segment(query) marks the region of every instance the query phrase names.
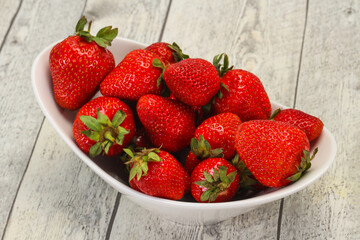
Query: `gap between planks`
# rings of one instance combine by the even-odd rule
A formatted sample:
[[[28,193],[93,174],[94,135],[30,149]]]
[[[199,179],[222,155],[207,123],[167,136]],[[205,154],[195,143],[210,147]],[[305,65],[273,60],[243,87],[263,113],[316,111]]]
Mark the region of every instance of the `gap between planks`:
[[[21,186],[23,182],[24,177],[28,169],[34,150],[38,140],[41,130],[45,120],[45,117],[43,117],[40,127],[36,136],[35,141],[33,146],[26,166],[23,174],[20,180],[15,196],[10,209],[6,222],[1,240],[4,240],[4,236],[6,235],[6,232],[9,220],[12,213],[13,209],[15,203]],[[18,13],[14,14],[17,15],[17,14]]]
[[[106,234],[105,240],[109,240],[110,238],[114,222],[119,205],[121,197],[121,193],[119,192],[118,191],[116,198],[111,217],[109,223],[108,228]],[[172,0],[170,0],[168,6],[165,16],[163,24],[161,30],[158,40],[160,42],[161,42],[165,28],[168,18],[172,2]],[[84,12],[86,5],[87,1],[86,0],[85,5],[83,11]]]
[[[8,28],[6,32],[3,40],[0,46],[0,54],[6,41],[11,28],[12,28],[14,22],[21,8],[23,1],[24,0],[20,0],[20,2],[14,15],[11,20]]]
[[[303,33],[302,42],[300,52],[298,70],[297,74],[296,83],[294,97],[293,108],[297,107],[296,106],[297,94],[298,90],[299,80],[301,69],[303,52],[305,37],[307,24],[309,5],[309,0],[307,0],[306,3],[305,17]],[[282,198],[280,203],[278,221],[277,236],[277,240],[280,240],[281,232],[282,217],[283,213],[283,208],[285,199],[283,198]]]

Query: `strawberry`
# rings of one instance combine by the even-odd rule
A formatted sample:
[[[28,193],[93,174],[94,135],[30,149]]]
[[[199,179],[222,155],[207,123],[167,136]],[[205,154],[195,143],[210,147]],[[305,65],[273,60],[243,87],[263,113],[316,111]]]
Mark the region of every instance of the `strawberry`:
[[[208,103],[212,98],[218,91],[220,87],[220,79],[218,75],[215,67],[209,62],[203,59],[195,58],[189,58],[181,61],[177,63],[172,64],[165,69],[163,76],[167,86],[177,99],[191,106],[202,106]]]
[[[181,199],[186,192],[189,191],[190,185],[190,178],[182,166],[172,155],[165,151],[159,150],[157,147],[152,149],[144,149],[140,152],[133,153],[130,149],[123,149],[132,158],[126,163],[131,166],[130,170],[129,181],[132,185],[136,185],[137,189],[148,195],[164,198],[175,200]]]
[[[125,100],[137,101],[142,96],[146,94],[160,94],[163,87],[163,85],[159,80],[162,74],[162,68],[153,66],[153,60],[157,61],[160,65],[164,65],[157,57],[156,55],[148,51],[142,49],[138,49],[132,51],[126,55],[124,59],[118,64],[114,70],[109,73],[100,85],[100,92],[105,96],[116,97]]]
[[[230,112],[238,115],[243,122],[245,121],[257,119],[269,119],[271,112],[271,104],[268,96],[259,78],[253,74],[245,70],[237,69],[227,68],[227,63],[223,66],[217,63],[222,56],[222,55],[214,57],[214,64],[220,72],[222,86],[227,86],[224,88],[220,88],[220,92],[219,97],[215,98],[212,107],[215,114],[226,112]],[[219,68],[225,68],[220,70]],[[225,57],[227,59],[226,54]]]
[[[239,176],[237,171],[234,166],[233,166],[223,158],[210,158],[203,161],[196,166],[191,175],[191,192],[196,201],[201,202],[223,202],[231,200],[235,196],[238,189],[239,181]]]
[[[128,106],[120,100],[116,98],[101,96],[90,101],[80,108],[79,112],[77,114],[73,124],[73,134],[76,142],[82,151],[88,154],[93,158],[103,153],[108,156],[112,156],[120,154],[124,146],[128,145],[131,141],[135,132],[135,126],[132,112]]]
[[[157,147],[162,146],[163,149],[170,152],[177,152],[189,145],[190,141],[194,134],[195,130],[195,114],[191,107],[184,104],[178,101],[155,95],[149,94],[141,97],[137,104],[137,111],[139,118],[143,125],[152,143]]]
[[[231,164],[237,169],[239,176],[239,188],[242,190],[262,190],[266,188],[266,187],[261,184],[256,180],[254,176],[246,166],[243,161],[241,161],[238,154],[237,153],[231,161]]]
[[[272,118],[276,121],[286,122],[299,128],[305,132],[307,136],[309,141],[311,141],[317,138],[321,133],[324,125],[322,121],[318,118],[296,109],[288,109],[280,110],[279,108],[279,111],[275,111],[274,115]]]
[[[241,124],[237,132],[236,139],[236,149],[240,158],[245,164],[250,171],[261,184],[271,187],[281,187],[299,179],[303,173],[311,166],[310,162],[314,155],[310,159],[309,152],[309,142],[304,132],[298,128],[287,123],[268,120],[253,120]]]
[[[194,111],[196,114],[196,126],[199,126],[206,118],[210,117],[210,112],[208,111],[203,111],[203,107],[201,106],[191,106],[191,107]],[[171,92],[168,98],[174,100],[178,100]]]
[[[189,56],[185,54],[183,54],[181,48],[174,42],[172,45],[168,43],[164,42],[157,42],[152,44],[145,48],[145,50],[149,51],[156,55],[160,60],[162,60],[165,65],[166,66],[180,61],[184,59],[189,58]]]
[[[223,149],[221,148],[216,149],[212,149],[208,141],[206,141],[202,135],[199,135],[197,140],[195,137],[191,139],[190,145],[191,149],[185,160],[185,169],[190,175],[197,164],[198,164],[203,160],[210,158],[221,158],[224,156],[222,152],[223,152]]]
[[[223,113],[216,115],[205,120],[195,131],[195,138],[199,138],[201,134],[209,143],[212,149],[223,148],[224,159],[230,159],[236,154],[235,143],[235,137],[237,129],[241,123],[240,118],[236,115],[232,113]]]
[[[137,129],[135,135],[135,147],[138,148],[150,148],[152,146],[151,142],[146,133],[145,129],[142,127],[138,128]]]
[[[50,53],[49,62],[52,79],[55,101],[62,107],[71,110],[78,109],[91,99],[98,90],[100,83],[105,77],[115,66],[114,58],[112,54],[106,47],[111,45],[111,41],[116,37],[118,31],[117,28],[113,29],[109,26],[102,29],[94,37],[89,33],[91,24],[90,21],[88,31],[83,30],[87,22],[86,17],[82,17],[77,24],[76,29],[76,35],[70,36],[54,46]]]

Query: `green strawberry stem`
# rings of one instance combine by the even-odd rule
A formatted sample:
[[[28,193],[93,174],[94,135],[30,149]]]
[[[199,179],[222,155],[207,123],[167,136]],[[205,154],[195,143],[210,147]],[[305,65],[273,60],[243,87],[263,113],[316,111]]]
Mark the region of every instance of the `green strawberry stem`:
[[[315,156],[318,151],[318,147],[317,149],[316,147],[311,157],[310,156],[310,152],[306,150],[303,150],[303,157],[301,157],[301,161],[299,167],[297,167],[297,172],[291,176],[286,179],[293,182],[298,180],[311,166],[311,161]]]
[[[250,176],[254,176],[253,175],[242,160],[240,160],[240,158],[238,154],[237,153],[231,161],[232,165],[238,170],[240,180],[239,183],[239,189],[243,189],[241,190],[248,189],[252,189],[252,186],[259,183],[255,179],[250,177]]]
[[[166,69],[166,66],[164,66],[163,62],[160,60],[156,58],[154,58],[152,64],[153,66],[161,69],[162,71],[161,75],[160,76],[157,80],[157,87],[159,87],[162,82],[163,86],[162,91],[160,95],[164,97],[169,97],[171,93],[169,88],[167,86],[164,80],[164,73]]]
[[[131,159],[124,163],[131,166],[129,167],[131,167],[129,175],[129,181],[131,181],[136,175],[136,179],[139,180],[142,176],[146,176],[147,175],[148,167],[148,162],[159,162],[163,160],[156,154],[160,152],[160,148],[155,148],[147,149],[145,148],[140,151],[134,153],[132,149],[127,148],[122,150],[124,150],[124,151],[130,158]]]
[[[199,140],[195,138],[192,138],[190,143],[191,151],[192,151],[194,155],[196,155],[198,159],[203,160],[209,158],[213,158],[218,157],[223,158],[223,150],[222,148],[212,149],[208,141],[204,139],[203,135],[199,135]]]
[[[189,58],[189,55],[183,53],[182,50],[177,43],[173,42],[173,44],[169,44],[168,47],[174,51],[173,54],[173,56],[176,62],[178,62],[185,59]]]
[[[110,148],[113,144],[123,145],[124,136],[130,132],[119,125],[124,121],[126,117],[126,113],[121,110],[117,111],[114,116],[112,122],[111,122],[107,116],[101,113],[100,112],[100,107],[97,112],[97,118],[85,115],[79,117],[80,119],[89,129],[82,132],[85,136],[92,140],[96,142],[90,149],[89,152],[90,157],[94,158],[99,155],[103,152],[107,155]]]
[[[281,109],[279,108],[275,110],[271,115],[269,119],[270,120],[274,120],[274,119],[281,111]]]
[[[223,53],[216,55],[213,59],[213,64],[214,66],[217,70],[220,77],[223,77],[225,73],[232,69],[233,69],[234,66],[230,66],[229,68],[229,64],[228,55],[224,53]],[[220,63],[223,57],[224,57],[223,64]]]
[[[213,170],[213,175],[205,171],[203,171],[203,173],[205,180],[194,182],[198,185],[207,188],[207,190],[200,195],[200,200],[204,202],[206,201],[211,202],[215,201],[219,194],[227,189],[235,179],[237,173],[236,171],[230,172],[232,173],[227,174],[227,167],[225,166],[219,166],[217,171],[214,167]]]
[[[112,26],[108,26],[103,28],[99,30],[96,36],[91,35],[90,32],[92,21],[89,22],[88,27],[88,31],[84,30],[85,25],[87,24],[87,20],[85,16],[82,16],[78,22],[75,29],[77,35],[89,42],[93,42],[92,41],[96,42],[99,46],[104,47],[111,46],[111,44],[112,40],[116,37],[118,33],[118,29],[116,28],[112,29]]]

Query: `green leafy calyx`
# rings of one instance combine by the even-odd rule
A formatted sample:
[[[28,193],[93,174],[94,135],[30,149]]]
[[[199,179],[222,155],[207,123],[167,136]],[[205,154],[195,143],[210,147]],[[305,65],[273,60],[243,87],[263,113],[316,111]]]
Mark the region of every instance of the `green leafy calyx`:
[[[83,134],[90,139],[96,142],[90,149],[89,152],[90,157],[94,158],[102,153],[108,154],[110,148],[113,144],[117,144],[122,145],[124,140],[125,135],[129,133],[129,131],[121,126],[119,125],[124,121],[126,117],[126,113],[121,110],[118,110],[113,117],[111,122],[107,115],[101,113],[99,108],[97,112],[97,118],[90,116],[84,115],[79,117],[81,121],[85,124],[88,130],[82,131]]]
[[[315,156],[318,151],[318,147],[317,149],[316,147],[311,157],[310,154],[310,152],[306,150],[303,150],[303,157],[301,157],[301,161],[299,166],[297,168],[297,172],[291,176],[287,178],[287,180],[292,181],[297,181],[303,174],[305,172],[311,167],[311,161]]]
[[[99,30],[96,36],[91,35],[90,32],[92,22],[91,20],[88,24],[88,29],[84,30],[86,23],[87,25],[87,20],[85,16],[84,16],[82,17],[81,17],[76,26],[76,35],[80,36],[81,37],[87,41],[90,42],[94,41],[95,42],[100,46],[106,48],[104,47],[111,46],[111,44],[112,40],[116,37],[118,33],[118,29],[116,28],[113,29],[112,26],[108,26],[103,28]]]
[[[194,138],[192,138],[190,143],[191,151],[192,151],[194,155],[196,155],[198,159],[203,160],[209,158],[214,158],[219,157],[217,158],[222,158],[224,157],[222,148],[212,149],[208,141],[204,139],[203,135],[199,135],[198,139]]]
[[[214,66],[217,70],[220,77],[223,77],[225,73],[232,69],[233,69],[234,66],[230,66],[229,68],[229,62],[228,55],[224,53],[223,53],[216,55],[213,59],[213,64]],[[223,63],[221,63],[221,61],[223,58]]]
[[[250,171],[246,166],[244,162],[241,160],[240,159],[238,154],[237,153],[231,161],[232,165],[236,168],[239,174],[239,188],[243,189],[252,189],[252,186],[259,183],[257,181],[252,177],[253,175]]]
[[[225,166],[219,166],[218,169],[213,168],[213,172],[212,176],[209,172],[203,170],[203,175],[205,179],[205,180],[195,182],[195,185],[196,184],[205,188],[207,188],[207,190],[203,192],[201,196],[200,195],[200,200],[204,202],[211,202],[215,201],[219,194],[220,193],[228,189],[233,181],[234,181],[237,174],[237,171],[229,172],[231,173],[227,174],[227,167]]]
[[[177,43],[173,42],[173,44],[169,44],[168,47],[173,50],[173,56],[176,62],[178,62],[185,59],[189,58],[189,55],[183,53],[182,50]]]
[[[135,176],[138,181],[142,176],[146,176],[148,171],[148,162],[158,162],[162,161],[158,154],[160,152],[160,148],[155,148],[147,149],[145,148],[140,151],[136,152],[130,149],[127,148],[122,150],[129,156],[130,159],[124,164],[130,165],[130,170],[129,181],[131,181]]]

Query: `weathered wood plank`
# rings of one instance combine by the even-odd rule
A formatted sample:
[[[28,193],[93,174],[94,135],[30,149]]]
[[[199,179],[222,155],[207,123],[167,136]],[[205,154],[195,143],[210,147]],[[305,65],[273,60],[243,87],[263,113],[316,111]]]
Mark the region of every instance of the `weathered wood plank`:
[[[50,125],[46,119],[43,125],[26,173],[19,191],[8,225],[4,239],[102,239],[106,237],[112,211],[116,200],[117,192],[100,179],[81,162],[63,142]],[[168,1],[164,0],[158,7],[158,2],[146,1],[131,2],[127,1],[104,1],[99,6],[98,1],[88,1],[84,13],[89,19],[95,20],[92,28],[95,32],[102,26],[108,25],[119,26],[119,36],[133,38],[138,41],[144,41],[155,42],[160,34],[162,24],[166,15]],[[57,36],[54,40],[55,29],[51,41],[63,38],[73,32],[73,27],[81,13],[83,6],[79,6],[73,16],[69,16],[67,12],[70,6],[54,6],[54,10],[49,10],[48,15],[54,14],[55,9],[62,8],[66,11],[58,13],[60,17],[69,19],[67,24],[71,27],[59,35],[56,31]],[[41,29],[48,23],[45,17],[34,24],[34,28]],[[39,18],[33,12],[33,18]],[[141,19],[136,19],[135,15],[139,15]],[[33,103],[35,109],[37,104]],[[37,120],[38,124],[42,121]]]
[[[275,100],[288,105],[292,105],[294,98],[306,9],[306,1],[278,1],[274,2],[258,1],[173,1],[171,6],[162,41],[171,42],[176,41],[191,57],[202,57],[211,61],[213,56],[222,52],[227,52],[232,63],[237,67],[246,69],[255,73],[262,79],[271,99]],[[186,226],[169,222],[152,215],[148,212],[122,197],[114,223],[111,239],[136,239],[235,239],[241,237],[245,239],[276,239],[279,207],[280,200],[263,206],[258,209],[216,225],[206,226]]]
[[[360,5],[358,1],[310,1],[301,70],[296,107],[312,114],[320,117],[328,128],[334,133],[338,147],[338,152],[334,164],[324,176],[310,187],[291,197],[285,199],[281,235],[281,239],[360,239],[360,206],[359,202],[360,192],[359,184],[360,180],[359,170],[360,146],[360,112],[358,107],[360,103],[360,34],[358,30],[360,26]]]
[[[277,219],[278,210],[271,204],[267,204],[254,211],[245,214],[213,225],[185,225],[173,222],[163,218],[152,215],[148,210],[142,208],[123,196],[120,203],[115,219],[110,239],[169,239],[177,240],[206,239],[248,239],[248,236],[255,235],[255,239],[276,239],[276,233],[271,232],[276,231],[277,223],[274,219]]]
[[[21,2],[21,0],[11,1],[4,0],[0,0],[0,5],[2,8],[2,9],[0,17],[0,46],[1,46],[3,41],[4,41],[5,36],[8,31],[11,24],[12,19],[14,18]]]
[[[2,193],[0,199],[0,235],[3,234],[4,228],[20,182],[28,163],[43,117],[43,116],[36,102],[31,90],[30,71],[32,62],[37,53],[48,44],[58,39],[66,33],[72,31],[73,20],[79,17],[79,13],[83,7],[83,2],[66,1],[55,3],[51,3],[47,1],[38,1],[24,0],[20,10],[15,20],[0,54],[0,94],[1,98],[0,105],[1,112],[0,119],[1,123],[0,130],[0,144],[2,148],[0,155],[0,174],[1,178],[0,191]],[[1,8],[1,13],[6,15],[5,11],[14,11],[8,8]],[[5,6],[9,6],[17,3],[13,1],[6,1]]]
[[[13,211],[6,230],[4,239],[104,239],[108,225],[112,212],[114,202],[117,193],[108,185],[95,175],[91,171],[72,151],[69,151],[67,145],[60,138],[50,124],[45,120],[38,141],[16,199]]]

